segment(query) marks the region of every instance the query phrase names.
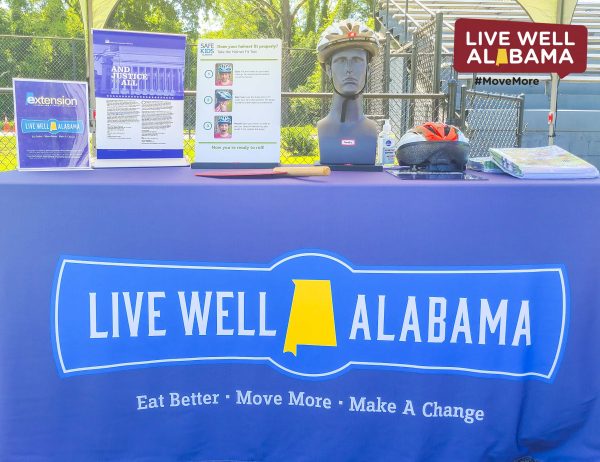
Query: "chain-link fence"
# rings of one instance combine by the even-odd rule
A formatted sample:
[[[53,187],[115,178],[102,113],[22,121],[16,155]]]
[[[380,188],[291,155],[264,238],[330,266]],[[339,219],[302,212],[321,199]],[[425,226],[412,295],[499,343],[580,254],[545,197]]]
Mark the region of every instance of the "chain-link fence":
[[[414,126],[429,121],[444,121],[446,116],[446,107],[437,106],[435,100],[390,100],[385,117],[390,119],[395,130],[400,133],[404,133]],[[417,72],[411,73],[413,54],[406,52],[391,52],[389,61],[390,65],[389,93],[422,93],[413,89],[412,78]],[[449,79],[456,77],[452,65],[452,54],[442,54],[440,73],[440,83],[437,91],[447,93]],[[420,61],[418,54],[415,66],[418,68],[423,65]],[[433,81],[428,88],[434,88]],[[426,57],[426,62],[430,59]]]
[[[14,129],[13,112],[14,112],[12,90],[11,88],[0,89],[0,118],[0,171],[11,170],[16,168],[16,138]]]
[[[281,128],[281,164],[312,164],[319,160],[319,150],[316,123],[327,114],[331,100],[331,93],[290,93],[282,93],[282,108],[288,109],[287,124]]]
[[[387,75],[383,76],[383,80],[389,82],[388,87],[391,93],[430,93],[447,92],[447,81],[455,76],[452,65],[452,53],[442,53],[442,45],[441,36],[443,19],[441,15],[437,15],[414,31],[411,42],[406,44],[398,51],[389,51],[387,55],[388,59]],[[390,100],[385,115],[391,120],[393,129],[401,134],[414,126],[429,121],[444,121],[447,109],[439,104],[444,100],[426,100]],[[393,46],[394,42],[388,38],[385,44]]]
[[[281,152],[280,163],[285,164],[314,164],[319,158],[319,151],[317,131],[317,122],[328,114],[333,94],[322,92],[318,93],[282,92],[282,108],[288,108],[287,117],[288,122],[281,127]],[[440,94],[431,95],[423,94],[418,95],[408,94],[386,94],[373,92],[364,94],[363,104],[366,116],[376,121],[381,129],[385,118],[384,113],[376,112],[387,104],[391,107],[399,107],[403,105],[413,107],[417,101],[425,101],[431,105],[437,101],[440,107],[444,111],[447,105],[446,95]],[[195,151],[195,123],[196,95],[195,91],[186,91],[184,109],[184,153],[190,162],[194,161]],[[393,127],[394,133],[398,138],[404,133]]]
[[[54,80],[69,80],[82,81],[86,79],[86,64],[85,39],[53,37],[37,37],[6,35],[0,35],[0,87],[12,87],[12,77],[45,79]]]
[[[0,171],[16,169],[16,140],[14,130],[14,110],[12,92],[12,77],[54,80],[71,80],[82,81],[86,79],[85,39],[50,37],[36,37],[0,35]],[[317,63],[315,49],[293,48],[282,50],[282,91],[322,92],[330,91],[330,85]],[[313,142],[303,146],[303,140],[309,139],[307,125],[317,121],[326,114],[327,110],[318,100],[316,113],[310,114],[314,107],[313,101],[301,103],[290,98],[282,98],[282,162],[303,162],[302,156],[291,156],[289,149],[304,146],[313,147]],[[197,45],[189,42],[186,49],[186,68],[185,81],[186,95],[184,101],[184,152],[189,161],[193,161],[195,154],[195,134],[197,51]],[[370,81],[369,86],[376,85]]]
[[[461,90],[461,113],[460,117],[465,135],[470,139],[471,149],[470,153],[471,157],[479,157],[486,156],[490,147],[519,147],[521,143],[523,125],[524,95],[515,96],[495,94],[469,90],[464,85]]]
[[[471,139],[471,156],[486,155],[489,147],[505,147],[520,146],[523,130],[524,96],[511,96],[473,91],[463,88],[461,92],[460,115],[448,114],[449,108],[439,105],[450,100],[411,100],[390,101],[389,114],[393,124],[402,134],[411,127],[430,120],[456,122],[458,116],[466,135]],[[431,19],[421,25],[413,31],[411,42],[404,44],[398,52],[391,52],[388,78],[390,83],[390,91],[422,93],[449,93],[448,83],[458,77],[453,68],[453,54],[444,51],[442,44],[442,34],[445,24],[441,13],[432,14]],[[454,103],[450,110],[454,110]]]
[[[457,79],[457,73],[454,69],[453,62],[453,53],[441,53],[440,70],[440,91],[446,93],[448,88],[448,82],[453,79]]]
[[[436,55],[436,36],[437,32],[436,27],[437,23],[435,18],[433,18],[414,32],[411,48],[411,66],[411,85],[413,91],[422,92],[436,92],[439,88],[438,79],[435,78],[439,67],[439,61]]]
[[[4,45],[5,60],[0,62],[0,80],[5,91],[0,91],[0,112],[3,122],[0,132],[0,170],[6,170],[16,168],[15,139],[13,125],[12,77],[37,78],[64,80],[85,80],[86,68],[84,39],[64,39],[45,37],[0,36],[0,45]],[[282,50],[282,90],[284,94],[282,101],[281,163],[313,163],[318,157],[318,147],[316,123],[328,113],[331,96],[301,96],[306,93],[333,93],[333,87],[318,63],[315,49],[294,48]],[[189,42],[186,51],[186,61],[184,113],[184,152],[189,161],[193,161],[195,157],[195,136],[197,45]],[[396,135],[401,135],[406,124],[399,125],[397,121],[406,120],[419,100],[367,97],[364,101],[365,113],[381,125],[384,118],[391,118]],[[367,94],[392,92],[384,77],[390,74],[390,58],[385,49],[381,54],[371,60],[369,76],[365,90]],[[44,61],[42,57],[32,52],[37,49],[46,51],[53,58]],[[394,93],[407,93],[410,89],[405,85],[403,90]],[[428,100],[425,104],[431,107],[434,100]],[[57,51],[50,51],[58,44]]]
[[[443,15],[439,14],[414,32],[413,37],[411,53],[411,92],[416,93],[436,93],[440,91],[441,69],[441,52],[442,16]],[[424,102],[418,102],[412,110],[411,121],[412,125],[421,120],[438,120],[440,117],[440,109],[436,104],[430,105]]]
[[[316,123],[328,113],[332,97],[332,93],[300,93],[288,92],[282,94],[282,107],[288,107],[288,124],[281,127],[281,164],[312,164],[318,160],[319,156]],[[368,117],[378,122],[380,129],[386,116],[377,110],[388,104],[392,108],[401,106],[414,107],[417,101],[426,101],[430,105],[439,100],[440,107],[445,108],[446,104],[445,95],[422,95],[369,93],[365,95],[364,104],[365,112]],[[193,162],[195,158],[195,133],[196,91],[186,91],[184,101],[184,154],[189,161]],[[13,121],[6,116],[7,121],[3,123],[0,132],[0,171],[16,169],[16,139],[13,126]],[[11,88],[0,89],[0,113],[13,114],[13,97]],[[397,137],[401,136],[403,132],[393,126],[393,130]],[[375,108],[375,112],[368,110]]]
[[[11,87],[13,77],[82,81],[86,79],[86,69],[85,40],[77,38],[51,37],[38,37],[11,35],[0,35],[0,87]],[[306,48],[284,48],[282,52],[282,91],[294,91],[298,88],[302,91],[329,91],[321,85],[320,68],[317,63],[315,50]],[[197,50],[197,44],[188,42],[186,49],[186,57],[185,90],[196,90]]]
[[[317,131],[316,125],[319,119],[326,115],[331,104],[332,93],[283,93],[283,100],[289,100],[290,114],[290,125],[282,127],[281,136],[281,162],[287,164],[312,164],[319,158]],[[447,104],[446,95],[440,94],[406,94],[372,92],[364,94],[363,106],[367,117],[377,122],[380,130],[387,116],[381,110],[387,106],[391,108],[405,106],[410,108],[422,100],[431,105],[435,103],[441,108],[445,108]],[[403,134],[393,123],[392,130],[398,139]]]
[[[371,60],[364,101],[365,113],[381,125],[384,119],[390,119],[394,133],[399,137],[412,126],[429,121],[445,121],[447,116],[447,99],[441,92],[447,93],[447,81],[455,75],[452,66],[452,54],[441,52],[442,17],[438,15],[414,32],[411,47],[402,53],[392,49],[398,45],[388,34],[381,54]],[[28,37],[0,35],[0,87],[5,87],[0,93],[0,171],[16,168],[16,147],[13,124],[14,114],[11,85],[13,77],[65,80],[86,80],[85,44],[83,39],[69,39],[50,37]],[[281,163],[313,163],[318,157],[316,122],[328,114],[333,87],[317,62],[315,49],[303,48],[283,49],[281,156]],[[496,94],[481,98],[481,92],[463,91],[463,119],[474,145],[471,152],[478,153],[482,146],[508,146],[516,144],[514,136],[520,137],[522,122],[522,103],[515,113],[513,100]],[[195,131],[197,50],[195,43],[187,43],[186,62],[184,114],[184,152],[189,161],[194,161]]]

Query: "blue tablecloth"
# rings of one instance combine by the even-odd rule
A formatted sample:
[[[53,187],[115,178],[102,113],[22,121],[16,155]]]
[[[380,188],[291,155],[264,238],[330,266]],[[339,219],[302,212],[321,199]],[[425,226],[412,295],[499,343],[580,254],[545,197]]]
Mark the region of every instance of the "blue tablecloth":
[[[401,181],[385,173],[335,172],[329,177],[244,180],[198,178],[187,168],[55,172],[8,172],[0,176],[0,461],[163,461],[167,460],[302,461],[329,460],[464,461],[510,461],[529,456],[541,461],[600,461],[600,180],[528,181],[485,175],[486,181]],[[279,317],[291,324],[296,306],[272,304],[280,292],[291,301],[295,289],[282,288],[281,281],[294,279],[297,289],[308,280],[315,284],[300,306],[311,307],[311,294],[332,289],[336,330],[304,329],[304,340],[271,333]],[[192,319],[177,332],[170,324],[168,300],[191,309],[193,290],[199,291],[210,334],[202,338],[202,320]],[[413,288],[421,324],[418,343],[410,308]],[[110,323],[111,293],[116,293],[121,324]],[[468,302],[471,326],[458,321],[462,296]],[[508,294],[506,338],[502,338],[502,293]],[[246,289],[246,325],[240,319],[240,286]],[[489,346],[482,345],[481,318],[488,308],[492,316],[483,325]],[[311,318],[333,321],[326,306]],[[352,304],[339,305],[341,284]],[[390,289],[384,306],[377,284]],[[553,329],[560,334],[546,338],[553,350],[540,339]],[[441,359],[458,367],[433,367]],[[205,299],[208,281],[214,299]],[[143,294],[136,312],[136,290]],[[152,291],[156,310],[147,305]]]

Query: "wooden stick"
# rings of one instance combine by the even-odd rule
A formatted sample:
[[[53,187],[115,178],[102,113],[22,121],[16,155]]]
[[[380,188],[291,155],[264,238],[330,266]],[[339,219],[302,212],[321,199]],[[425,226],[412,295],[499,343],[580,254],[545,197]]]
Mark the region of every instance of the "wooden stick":
[[[290,176],[330,176],[330,168],[327,166],[302,166],[298,167],[294,166],[292,167],[275,167],[272,172],[277,174],[284,173]]]

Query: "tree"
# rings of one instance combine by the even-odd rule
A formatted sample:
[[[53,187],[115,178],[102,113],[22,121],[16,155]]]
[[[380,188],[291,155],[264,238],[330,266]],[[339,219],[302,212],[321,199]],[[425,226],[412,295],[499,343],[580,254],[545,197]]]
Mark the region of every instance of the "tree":
[[[2,29],[6,33],[21,35],[54,36],[63,37],[83,37],[83,29],[78,0],[5,0],[7,8],[3,8],[0,3],[0,19],[3,15],[8,21],[7,27]]]
[[[135,0],[120,0],[117,4],[113,13],[107,20],[107,28],[143,31],[174,33],[184,33],[192,40],[197,39],[199,26],[199,12],[214,8],[213,0],[146,0],[142,2]]]
[[[79,80],[85,78],[85,50],[83,40],[71,40],[19,37],[2,37],[0,44],[0,86],[10,86],[12,77],[68,79]],[[83,27],[77,0],[5,0],[5,6],[0,6],[0,25],[3,33],[31,36],[45,36],[69,38],[83,38]]]
[[[302,64],[295,60],[291,50],[295,47],[314,51],[321,31],[335,20],[344,18],[350,15],[365,20],[370,16],[371,0],[248,0],[241,2],[237,0],[221,0],[217,7],[210,11],[219,18],[221,28],[204,35],[205,38],[281,38],[283,45],[283,67],[282,90],[289,91],[305,83],[308,76],[313,71],[315,59],[314,54]],[[297,71],[300,66],[304,69],[303,77],[297,78]]]

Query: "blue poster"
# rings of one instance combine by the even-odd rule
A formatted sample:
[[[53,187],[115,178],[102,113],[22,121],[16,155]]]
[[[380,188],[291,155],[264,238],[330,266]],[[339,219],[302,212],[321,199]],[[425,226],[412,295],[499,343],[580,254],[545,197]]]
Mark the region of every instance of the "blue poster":
[[[97,158],[96,166],[187,165],[183,152],[183,129],[184,75],[186,36],[179,35],[101,30],[93,30],[94,75],[96,118],[96,136]]]
[[[35,170],[75,168],[89,168],[88,103],[88,95],[87,82],[77,82],[19,79],[13,79],[13,84],[18,155],[17,164],[20,170]]]

